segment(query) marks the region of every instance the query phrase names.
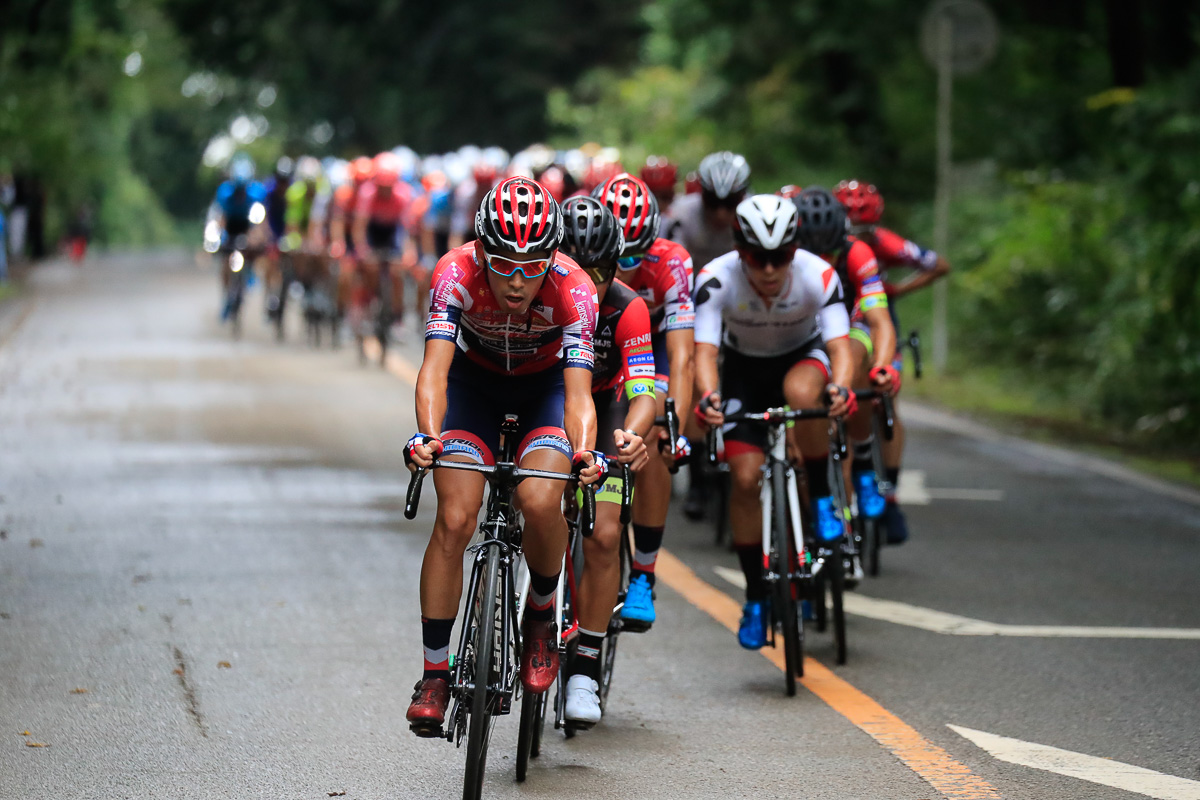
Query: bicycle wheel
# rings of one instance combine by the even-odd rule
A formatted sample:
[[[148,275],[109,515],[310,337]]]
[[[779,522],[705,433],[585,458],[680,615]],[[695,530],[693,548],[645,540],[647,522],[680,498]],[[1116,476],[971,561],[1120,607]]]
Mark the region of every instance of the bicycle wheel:
[[[541,734],[544,722],[545,702],[545,695],[524,692],[522,698],[516,767],[516,782],[523,782],[526,778],[529,759],[537,757],[540,753]]]
[[[830,570],[828,581],[831,604],[831,611],[830,616],[832,623],[836,654],[836,664],[845,665],[847,658],[847,651],[844,606],[844,570],[842,549],[840,543],[836,543],[830,546],[831,554],[825,569]]]
[[[801,642],[796,600],[792,592],[791,572],[792,550],[785,475],[781,465],[775,464],[772,469],[772,535],[773,551],[771,567],[776,576],[773,591],[773,615],[780,626],[784,646],[786,690],[788,697],[796,694],[796,677],[802,674]]]
[[[470,713],[463,800],[479,800],[482,791],[489,739],[493,721],[494,703],[489,701],[497,613],[499,574],[499,553],[497,548],[489,547],[476,612],[473,642],[473,687],[469,707]]]
[[[882,528],[876,519],[863,518],[863,547],[867,573],[873,577],[877,577],[880,573],[880,561],[882,537]]]

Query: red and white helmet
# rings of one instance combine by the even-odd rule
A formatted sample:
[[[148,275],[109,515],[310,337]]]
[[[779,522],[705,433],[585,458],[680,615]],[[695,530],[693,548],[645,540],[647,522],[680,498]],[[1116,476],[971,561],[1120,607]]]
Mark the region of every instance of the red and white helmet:
[[[482,201],[476,215],[475,231],[484,246],[490,250],[522,254],[556,249],[561,242],[564,231],[560,207],[545,187],[530,178],[514,177],[505,180],[489,191]]]
[[[852,225],[867,225],[876,223],[880,220],[884,207],[884,202],[882,196],[874,185],[868,184],[855,180],[843,180],[834,187],[833,194],[838,201],[846,208],[847,215]]]
[[[622,228],[625,239],[624,253],[634,255],[646,253],[658,237],[660,225],[658,204],[654,195],[643,180],[628,173],[621,173],[596,188],[592,195],[611,210]]]

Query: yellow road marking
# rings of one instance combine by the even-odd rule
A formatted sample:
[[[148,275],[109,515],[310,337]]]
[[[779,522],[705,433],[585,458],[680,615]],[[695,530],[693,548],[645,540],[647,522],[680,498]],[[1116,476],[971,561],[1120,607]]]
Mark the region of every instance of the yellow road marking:
[[[805,675],[799,682],[828,705],[870,736],[944,796],[956,800],[998,800],[1001,796],[997,789],[977,776],[943,749],[924,738],[913,728],[868,696],[811,657],[805,657],[804,667]],[[739,604],[726,594],[697,577],[691,569],[666,550],[659,550],[656,576],[696,607],[733,632],[737,631],[741,615]],[[387,370],[404,381],[415,384],[418,369],[398,354],[389,351],[385,364]],[[759,652],[781,670],[786,668],[782,648],[764,648]],[[369,358],[378,359],[380,346],[373,338],[363,343],[372,347],[367,353]]]
[[[961,800],[992,800],[1000,797],[998,790],[982,779],[878,703],[811,657],[805,657],[802,684],[832,708],[870,736],[946,797]],[[723,592],[697,577],[692,570],[667,551],[660,549],[656,569],[656,576],[696,607],[733,632],[737,631],[741,615],[739,604]],[[781,670],[785,669],[785,658],[782,648],[764,648],[760,653]]]

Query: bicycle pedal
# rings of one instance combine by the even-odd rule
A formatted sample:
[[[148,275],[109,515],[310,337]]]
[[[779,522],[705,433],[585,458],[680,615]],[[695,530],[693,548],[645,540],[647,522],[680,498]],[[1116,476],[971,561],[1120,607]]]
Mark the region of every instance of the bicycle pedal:
[[[650,623],[638,620],[621,619],[622,631],[633,633],[644,633],[649,631],[654,623]]]
[[[433,724],[426,722],[412,722],[410,725],[410,731],[420,738],[447,738],[444,728],[441,724]]]

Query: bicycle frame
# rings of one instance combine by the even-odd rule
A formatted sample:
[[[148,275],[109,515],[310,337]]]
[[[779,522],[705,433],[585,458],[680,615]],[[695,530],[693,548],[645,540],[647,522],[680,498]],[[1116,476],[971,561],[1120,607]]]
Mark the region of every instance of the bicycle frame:
[[[771,424],[768,433],[768,450],[767,459],[762,468],[763,475],[760,499],[762,510],[762,543],[764,578],[768,584],[802,575],[807,561],[800,507],[798,483],[795,470],[787,459],[786,419]],[[781,470],[785,477],[789,517],[796,556],[795,562],[791,566],[795,573],[786,576],[774,574],[770,567],[775,548],[772,533],[774,502],[771,482],[775,470]],[[781,408],[767,410],[767,416],[786,411]]]

